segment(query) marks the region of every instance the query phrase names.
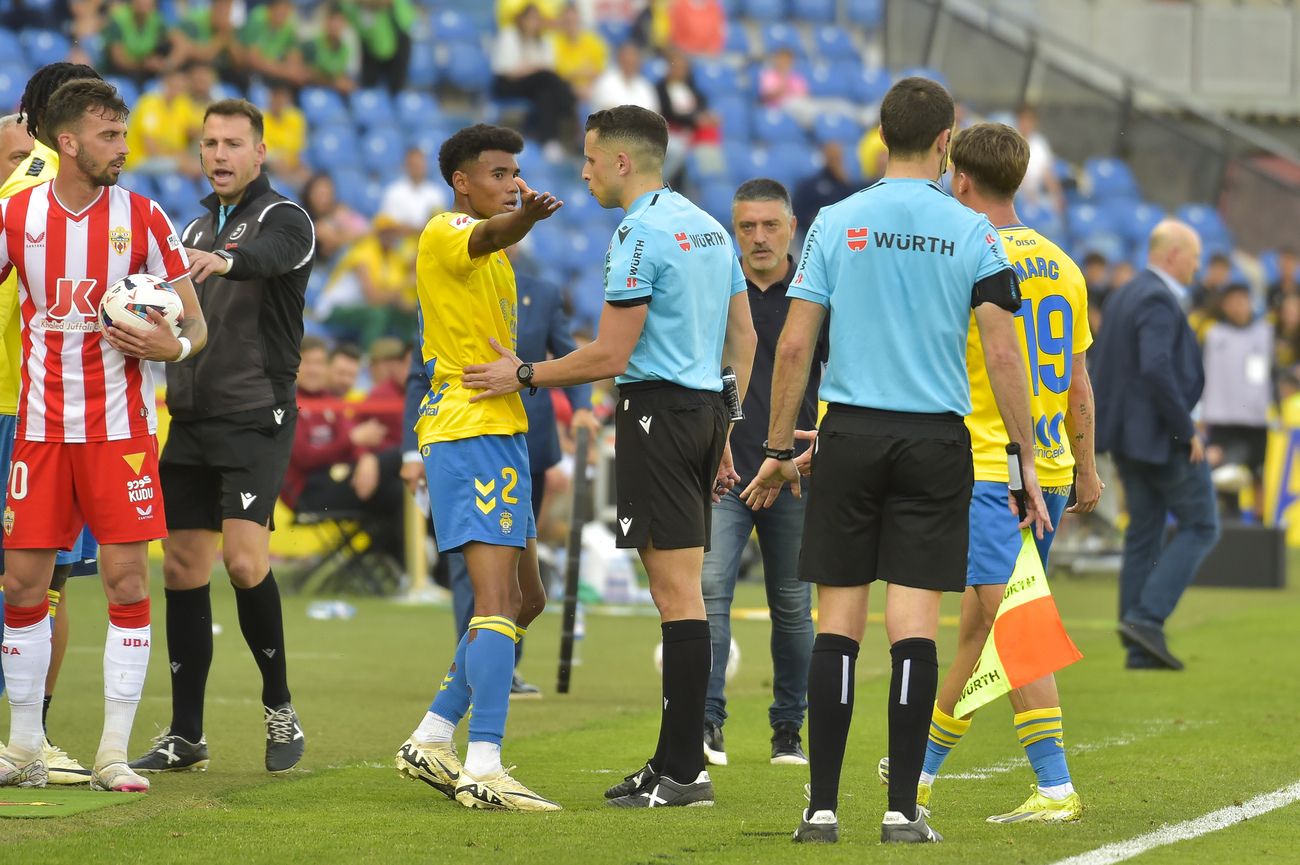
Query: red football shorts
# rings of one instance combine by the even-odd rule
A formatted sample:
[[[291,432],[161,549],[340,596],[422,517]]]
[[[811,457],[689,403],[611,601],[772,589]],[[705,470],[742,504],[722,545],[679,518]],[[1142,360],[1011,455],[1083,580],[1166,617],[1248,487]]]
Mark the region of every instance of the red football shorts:
[[[85,443],[51,443],[15,440],[8,481],[6,506],[3,514],[4,546],[8,549],[70,549],[86,523],[100,545],[161,539],[167,536],[158,467],[157,443],[153,434],[122,440]]]

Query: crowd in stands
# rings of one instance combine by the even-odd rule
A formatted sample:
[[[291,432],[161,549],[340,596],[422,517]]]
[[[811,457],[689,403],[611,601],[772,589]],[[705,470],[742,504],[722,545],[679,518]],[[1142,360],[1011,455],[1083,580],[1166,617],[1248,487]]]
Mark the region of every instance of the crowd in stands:
[[[304,361],[304,393],[327,392],[324,369],[347,365],[355,344],[377,373],[395,338],[408,345],[414,335],[415,301],[411,264],[419,233],[428,218],[451,203],[449,191],[430,166],[443,139],[461,125],[483,119],[515,125],[527,134],[520,167],[531,186],[556,192],[566,202],[562,216],[534,234],[518,253],[568,289],[576,329],[590,334],[601,314],[604,250],[620,214],[600,209],[579,178],[582,119],[593,109],[631,102],[659,111],[670,122],[669,178],[727,226],[734,189],[749,177],[771,176],[791,188],[801,233],[821,208],[867,185],[882,174],[887,154],[875,120],[880,98],[898,76],[937,73],[922,69],[887,70],[879,63],[883,5],[879,0],[500,0],[492,7],[463,0],[13,0],[0,4],[0,98],[11,111],[31,70],[55,59],[88,62],[103,70],[131,105],[131,155],[123,183],[159,200],[179,225],[189,221],[208,189],[194,155],[204,107],[215,98],[244,94],[264,110],[268,169],[278,187],[300,200],[317,227],[316,260],[308,295],[308,333],[336,347],[328,364]],[[960,109],[959,124],[999,118],[1018,127],[1030,142],[1031,161],[1018,204],[1023,221],[1059,242],[1083,265],[1088,279],[1094,329],[1103,326],[1105,296],[1143,265],[1146,236],[1166,211],[1146,201],[1138,180],[1123,160],[1101,155],[1078,166],[1057,158],[1032,106],[988,118]],[[1202,283],[1186,304],[1204,342],[1208,375],[1223,375],[1226,335],[1268,341],[1267,407],[1300,378],[1300,298],[1295,251],[1244,256],[1213,205],[1190,202],[1176,212],[1201,232],[1208,255]],[[326,417],[302,425],[305,454],[376,454],[393,429],[382,419],[340,425]],[[324,484],[319,463],[294,468],[296,495]],[[1229,387],[1261,386],[1258,360],[1235,370]],[[346,481],[361,502],[373,496],[366,468]],[[1268,424],[1271,413],[1249,417],[1207,421],[1224,425]]]

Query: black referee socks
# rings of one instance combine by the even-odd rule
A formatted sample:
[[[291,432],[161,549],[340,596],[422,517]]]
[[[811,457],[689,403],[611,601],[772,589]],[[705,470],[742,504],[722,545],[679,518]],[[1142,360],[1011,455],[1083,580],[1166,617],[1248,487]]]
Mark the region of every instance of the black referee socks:
[[[934,641],[926,638],[907,638],[894,643],[891,648],[892,670],[888,712],[889,752],[890,767],[888,793],[889,808],[915,820],[917,785],[923,763],[938,683],[937,649]]]
[[[808,684],[808,710],[810,773],[810,791],[809,814],[822,810],[836,811],[840,777],[847,737],[852,717],[854,700],[854,676],[859,643],[846,636],[822,632],[815,637],[810,662]]]
[[[269,569],[266,577],[258,585],[251,588],[235,588],[238,615],[242,633],[261,672],[263,681],[262,699],[264,707],[275,708],[290,701],[284,646],[284,634],[281,603],[277,584],[272,573]]]
[[[198,743],[203,732],[204,696],[207,678],[213,655],[213,642],[210,585],[206,584],[197,588],[185,590],[165,589],[167,646],[171,672],[172,714],[169,732],[191,743]]]
[[[663,704],[659,742],[651,764],[656,771],[684,784],[692,783],[704,769],[703,744],[704,708],[712,656],[709,626],[707,620],[679,620],[661,623],[663,641]]]

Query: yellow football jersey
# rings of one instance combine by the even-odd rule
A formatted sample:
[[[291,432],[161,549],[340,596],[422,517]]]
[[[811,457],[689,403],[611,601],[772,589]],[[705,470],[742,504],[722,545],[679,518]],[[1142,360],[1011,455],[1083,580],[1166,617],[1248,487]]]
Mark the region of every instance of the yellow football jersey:
[[[1074,463],[1065,424],[1072,373],[1072,356],[1085,351],[1093,341],[1088,322],[1086,284],[1080,269],[1059,247],[1030,228],[1018,225],[999,229],[1004,249],[1019,279],[1022,301],[1015,323],[1030,379],[1030,399],[1034,428],[1034,453],[1039,482],[1044,487],[1068,486],[1072,481]],[[1008,475],[1005,447],[1009,439],[994,400],[977,327],[972,320],[966,349],[973,411],[965,420],[971,435],[975,480],[1007,483]]]
[[[0,414],[15,415],[20,385],[21,348],[20,341],[20,318],[18,310],[18,284],[16,271],[12,271],[0,286],[0,340],[3,344],[0,351]],[[21,191],[53,179],[58,170],[58,154],[37,140],[29,157],[17,167],[0,188],[0,199],[9,197]]]
[[[461,385],[462,370],[468,365],[491,362],[500,358],[489,342],[490,337],[514,350],[517,336],[517,294],[513,270],[503,250],[476,258],[469,257],[468,242],[476,219],[463,213],[446,212],[433,217],[420,236],[417,257],[417,291],[422,328],[421,339],[422,359],[430,372],[431,388],[423,400],[415,428],[420,445],[487,435],[511,435],[527,432],[527,419],[518,393],[470,404],[476,392]]]

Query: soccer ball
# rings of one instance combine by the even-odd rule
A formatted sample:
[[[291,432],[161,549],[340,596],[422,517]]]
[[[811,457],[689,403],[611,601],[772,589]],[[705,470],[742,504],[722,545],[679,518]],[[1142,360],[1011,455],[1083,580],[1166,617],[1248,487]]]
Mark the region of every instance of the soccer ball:
[[[116,282],[108,288],[101,301],[99,310],[101,319],[104,325],[139,331],[151,331],[155,326],[148,316],[148,309],[157,309],[169,323],[174,335],[179,335],[180,329],[179,323],[183,313],[183,303],[170,283],[159,277],[148,274],[132,274]]]
[[[741,658],[741,652],[736,640],[731,639],[728,661],[725,673],[725,681],[730,682],[738,670]],[[663,670],[663,642],[656,644],[653,654],[653,662],[656,670],[661,674]]]

